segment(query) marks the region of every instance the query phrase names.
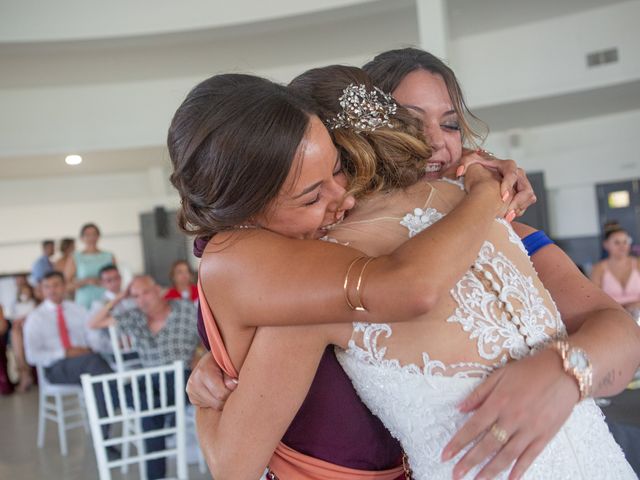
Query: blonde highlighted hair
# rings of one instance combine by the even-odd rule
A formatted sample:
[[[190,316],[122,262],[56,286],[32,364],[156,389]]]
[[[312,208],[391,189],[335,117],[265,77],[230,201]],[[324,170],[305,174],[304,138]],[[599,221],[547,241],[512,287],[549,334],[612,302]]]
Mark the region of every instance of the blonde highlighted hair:
[[[381,126],[372,131],[356,132],[352,127],[342,127],[329,130],[333,139],[342,156],[343,167],[349,181],[350,192],[358,198],[378,191],[408,187],[424,176],[427,159],[431,156],[431,149],[423,135],[421,122],[399,105],[396,113],[390,116],[389,126]],[[315,112],[326,125],[343,111],[339,101],[345,88],[352,84],[363,85],[369,90],[373,90],[374,86],[367,74],[359,68],[339,65],[333,65],[307,71],[294,79],[289,86],[295,93],[311,100],[315,107]]]

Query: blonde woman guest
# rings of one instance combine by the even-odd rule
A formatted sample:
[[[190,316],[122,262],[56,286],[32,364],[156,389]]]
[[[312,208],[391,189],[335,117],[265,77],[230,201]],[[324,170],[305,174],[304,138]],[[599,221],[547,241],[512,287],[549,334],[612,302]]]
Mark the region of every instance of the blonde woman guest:
[[[66,267],[67,263],[72,256],[75,250],[75,240],[72,238],[62,238],[59,245],[60,256],[54,263],[54,270],[64,272]]]

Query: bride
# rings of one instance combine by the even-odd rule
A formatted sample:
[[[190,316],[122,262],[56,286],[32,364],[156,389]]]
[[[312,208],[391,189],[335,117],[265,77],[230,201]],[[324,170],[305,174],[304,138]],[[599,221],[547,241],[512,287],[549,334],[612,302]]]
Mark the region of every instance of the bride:
[[[583,399],[567,422],[527,473],[530,478],[573,478],[582,474],[590,478],[636,478],[609,433],[598,410],[588,398],[593,388],[588,354],[566,343],[566,331],[551,299],[537,277],[519,239],[505,221],[495,221],[482,232],[481,247],[471,269],[465,272],[448,295],[441,296],[422,317],[396,324],[359,321],[350,326],[333,324],[314,327],[293,327],[299,339],[296,360],[304,363],[303,357],[317,355],[328,342],[342,347],[339,359],[363,399],[400,441],[407,454],[415,478],[451,478],[454,462],[466,453],[452,451],[446,462],[441,462],[441,453],[467,416],[455,407],[487,374],[509,362],[543,351],[564,360],[573,382],[576,400]],[[386,191],[361,200],[357,210],[342,223],[332,228],[325,240],[355,248],[366,255],[350,259],[344,282],[345,302],[366,320],[370,310],[378,307],[371,289],[373,272],[380,258],[389,255],[410,238],[439,222],[467,197],[461,185],[450,182],[418,182],[404,189],[385,190],[384,178],[377,178],[375,185],[365,181],[359,187],[366,193],[374,189]],[[353,68],[336,81],[334,114],[323,118],[337,135],[340,130],[356,131],[365,141],[345,149],[358,179],[360,152],[370,150],[383,163],[373,132],[392,137],[403,133],[403,124],[396,119],[397,107],[390,98],[370,86],[362,73]],[[232,348],[227,352],[229,325],[216,323],[209,309],[216,299],[205,288],[203,302],[208,335],[227,373],[233,373],[235,364],[245,361]],[[278,428],[272,428],[273,440],[254,444],[242,467],[249,467],[252,458],[260,468],[261,450],[267,450],[281,435]],[[521,435],[495,423],[487,433],[498,446]],[[234,416],[234,397],[241,398],[242,383],[222,414]],[[225,428],[222,419],[216,419],[214,428]],[[211,248],[208,255],[221,255],[221,249]],[[271,462],[275,475],[287,478]],[[237,472],[232,478],[246,478]]]

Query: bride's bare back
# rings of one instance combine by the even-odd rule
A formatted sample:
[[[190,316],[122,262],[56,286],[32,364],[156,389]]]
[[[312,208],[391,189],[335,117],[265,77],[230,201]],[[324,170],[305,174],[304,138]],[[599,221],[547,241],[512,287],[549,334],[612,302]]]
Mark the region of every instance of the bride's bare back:
[[[504,220],[496,220],[474,263],[446,297],[442,299],[430,313],[413,321],[386,325],[355,324],[351,347],[361,349],[366,354],[399,361],[401,365],[415,365],[434,374],[484,376],[496,367],[512,359],[522,358],[534,347],[539,348],[565,332],[560,316],[550,296],[541,283],[519,238]],[[348,245],[372,257],[389,253],[412,236],[436,222],[453,209],[466,194],[460,185],[453,182],[439,181],[430,183],[421,182],[407,189],[378,194],[360,202],[355,212],[344,222],[331,232],[329,240]],[[474,235],[473,229],[461,229],[458,235]],[[367,289],[365,272],[363,288]]]

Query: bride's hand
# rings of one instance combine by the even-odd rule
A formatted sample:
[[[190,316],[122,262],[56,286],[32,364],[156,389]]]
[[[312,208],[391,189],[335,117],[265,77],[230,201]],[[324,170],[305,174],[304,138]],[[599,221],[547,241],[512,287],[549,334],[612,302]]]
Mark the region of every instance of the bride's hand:
[[[509,364],[495,372],[469,395],[459,407],[462,412],[475,412],[444,449],[442,457],[445,461],[454,457],[463,449],[474,441],[479,440],[460,460],[454,468],[453,479],[462,478],[472,468],[490,459],[475,479],[493,478],[515,461],[509,480],[519,479],[568,418],[579,398],[578,383],[563,371],[559,354],[552,350],[548,349],[537,354]],[[499,438],[501,432],[506,433],[506,439],[501,442]]]
[[[510,192],[514,191],[516,193],[510,196],[511,200],[508,207],[507,220],[512,221],[515,217],[523,215],[527,208],[537,201],[535,194],[524,170],[517,165],[516,162],[510,159],[500,159],[482,149],[474,150],[465,149],[456,173],[458,177],[463,174],[469,166],[475,163],[480,164],[499,173],[502,179],[501,186],[501,193]]]

